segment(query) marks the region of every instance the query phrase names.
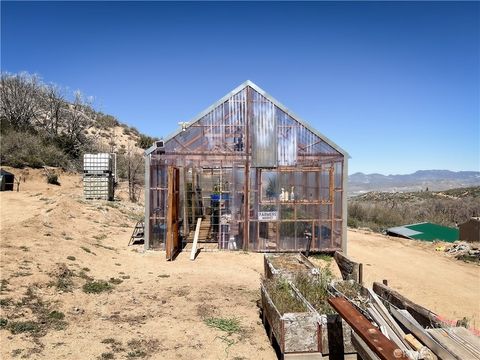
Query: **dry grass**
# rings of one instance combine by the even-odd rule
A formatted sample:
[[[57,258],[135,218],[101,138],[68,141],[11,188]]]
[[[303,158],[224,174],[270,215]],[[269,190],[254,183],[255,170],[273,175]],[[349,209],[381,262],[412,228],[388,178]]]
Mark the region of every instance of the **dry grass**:
[[[295,276],[293,283],[310,304],[321,314],[334,314],[335,312],[328,303],[329,294],[327,289],[332,277],[331,273],[328,268],[322,271],[319,275],[310,275],[299,273]]]
[[[307,269],[305,265],[298,260],[297,256],[293,256],[288,254],[283,254],[285,255],[281,255],[269,257],[269,259],[274,268],[280,270],[285,270],[294,272],[299,271],[303,271]]]
[[[264,285],[270,297],[280,313],[283,314],[288,313],[303,312],[307,311],[305,304],[295,295],[292,288],[286,280],[280,277],[276,277],[264,280]]]
[[[36,337],[41,337],[46,335],[49,330],[63,330],[69,325],[65,320],[65,316],[62,312],[55,310],[50,302],[44,301],[41,297],[37,295],[35,288],[31,286],[27,290],[24,297],[17,303],[5,309],[6,313],[6,318],[1,318],[1,328],[9,329],[12,334],[26,333]],[[18,311],[24,312],[28,312],[32,314],[32,318],[27,320],[16,321]]]
[[[370,300],[362,294],[362,288],[360,284],[354,281],[339,281],[334,284],[334,288],[344,296],[360,308],[365,310]]]

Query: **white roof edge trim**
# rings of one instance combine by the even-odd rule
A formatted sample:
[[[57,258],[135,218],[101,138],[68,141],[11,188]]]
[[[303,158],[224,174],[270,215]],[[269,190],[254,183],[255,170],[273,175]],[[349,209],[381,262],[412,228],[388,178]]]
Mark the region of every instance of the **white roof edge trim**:
[[[149,155],[158,148],[154,145],[153,145],[151,146],[147,149],[144,152],[144,156],[148,156]]]
[[[347,151],[346,151],[326,136],[315,129],[307,122],[302,119],[273,97],[250,80],[248,80],[243,83],[217,101],[190,120],[188,124],[187,129],[192,125],[200,120],[204,116],[226,101],[232,96],[249,86],[268,99],[276,106],[293,118],[318,137],[347,158],[351,158]],[[165,142],[170,140],[182,132],[184,130],[180,129],[165,138]]]

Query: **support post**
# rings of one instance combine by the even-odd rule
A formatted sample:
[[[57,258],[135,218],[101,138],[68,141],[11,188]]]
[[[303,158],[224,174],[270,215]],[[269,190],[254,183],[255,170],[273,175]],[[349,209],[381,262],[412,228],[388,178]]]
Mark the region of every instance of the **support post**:
[[[348,255],[347,236],[347,225],[348,209],[347,202],[348,170],[348,155],[346,155],[343,160],[342,175],[342,250],[345,255]]]
[[[245,178],[244,203],[244,241],[243,248],[246,252],[248,250],[249,242],[249,207],[250,177],[250,157],[250,142],[249,125],[251,118],[251,102],[250,87],[246,87],[246,114],[247,116],[245,124],[245,131],[246,145],[245,152],[246,156],[245,167]]]
[[[145,155],[145,179],[144,192],[145,202],[144,200],[145,205],[144,228],[144,249],[147,250],[150,248],[150,190],[151,192],[150,185],[150,173],[151,155]]]

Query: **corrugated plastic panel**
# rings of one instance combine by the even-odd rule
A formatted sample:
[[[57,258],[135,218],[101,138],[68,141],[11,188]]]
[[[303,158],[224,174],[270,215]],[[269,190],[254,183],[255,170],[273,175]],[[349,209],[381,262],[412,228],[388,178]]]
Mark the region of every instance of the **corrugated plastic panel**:
[[[252,166],[257,167],[273,167],[277,165],[277,138],[276,134],[277,130],[276,122],[275,109],[274,105],[264,97],[255,91],[252,91],[252,118],[250,130],[252,137]]]

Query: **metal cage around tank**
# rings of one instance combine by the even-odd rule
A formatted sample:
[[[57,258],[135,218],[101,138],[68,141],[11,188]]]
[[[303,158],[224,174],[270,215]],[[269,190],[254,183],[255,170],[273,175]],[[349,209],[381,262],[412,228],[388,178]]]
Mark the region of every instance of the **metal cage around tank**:
[[[145,248],[166,249],[167,236],[186,239],[194,230],[198,218],[208,221],[211,240],[217,243],[220,249],[259,251],[303,251],[309,246],[311,251],[323,251],[346,250],[346,190],[348,154],[329,139],[311,127],[251,81],[247,81],[207,109],[177,132],[148,149],[145,154]],[[172,210],[179,219],[173,221]],[[177,191],[171,183],[178,183]]]

